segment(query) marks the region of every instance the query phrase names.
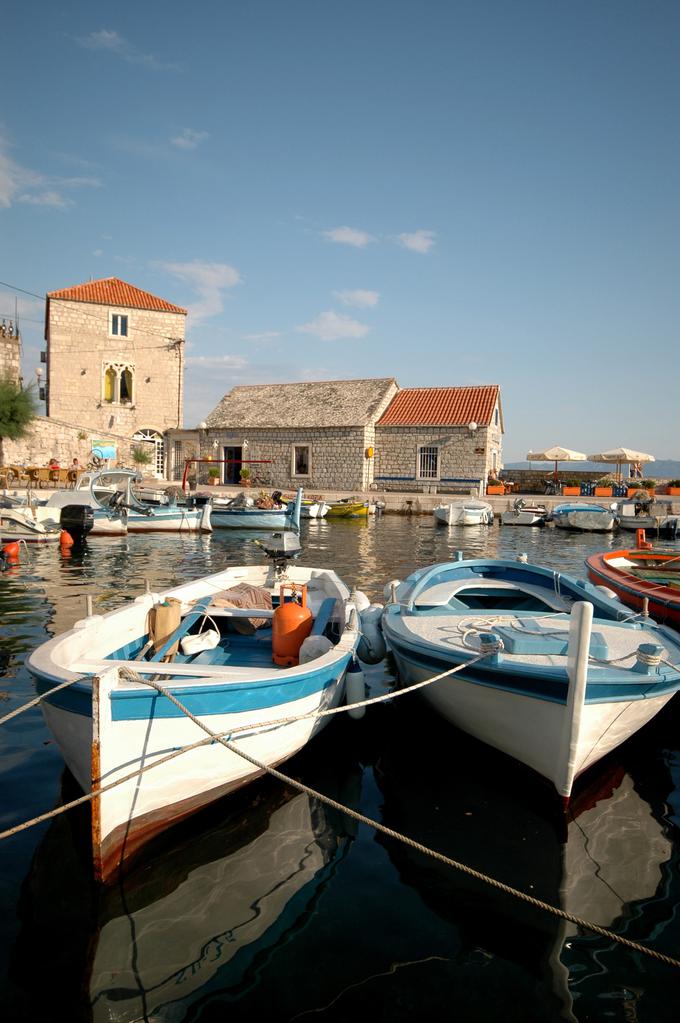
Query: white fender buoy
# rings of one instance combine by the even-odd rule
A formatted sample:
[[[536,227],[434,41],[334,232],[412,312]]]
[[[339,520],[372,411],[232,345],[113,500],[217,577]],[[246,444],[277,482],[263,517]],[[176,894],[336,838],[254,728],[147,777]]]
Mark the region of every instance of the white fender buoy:
[[[378,604],[372,604],[359,614],[361,636],[357,649],[357,654],[361,661],[368,664],[377,664],[385,657],[386,648],[381,625],[383,606]]]
[[[383,594],[387,602],[388,601],[392,600],[392,595],[393,589],[396,590],[401,583],[401,580],[395,578],[386,584],[383,590]]]
[[[619,597],[617,593],[607,586],[596,584],[596,589],[603,593],[606,596],[613,599],[619,601]]]
[[[365,683],[364,674],[359,665],[358,661],[352,659],[348,667],[346,675],[346,689],[345,694],[346,704],[352,708],[348,710],[348,715],[353,719],[357,720],[363,717],[366,709],[364,706],[356,707],[351,707],[351,705],[364,701],[365,697]]]
[[[355,606],[358,612],[360,613],[370,606],[370,601],[365,593],[354,588],[351,593],[349,599]]]

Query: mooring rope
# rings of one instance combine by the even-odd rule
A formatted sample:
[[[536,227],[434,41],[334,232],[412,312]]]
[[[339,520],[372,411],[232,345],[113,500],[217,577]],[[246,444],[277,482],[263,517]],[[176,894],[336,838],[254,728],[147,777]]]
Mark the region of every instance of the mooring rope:
[[[238,748],[230,739],[238,730],[271,727],[277,724],[344,711],[394,698],[455,673],[474,662],[467,663],[401,690],[357,703],[287,719],[247,726],[224,733],[216,733],[197,717],[167,689],[154,680],[146,678],[129,668],[119,668],[120,674],[132,681],[152,687],[172,703],[201,730],[205,732],[208,738],[177,750],[143,768],[38,817],[0,833],[1,840],[91,800],[96,796],[134,778],[190,750],[216,741],[260,770],[363,824],[479,881],[550,914],[607,939],[673,967],[680,968],[680,961],[543,901],[424,845],[411,838],[384,825],[285,774]],[[63,688],[78,680],[74,679],[55,688]],[[483,659],[482,655],[474,661]]]

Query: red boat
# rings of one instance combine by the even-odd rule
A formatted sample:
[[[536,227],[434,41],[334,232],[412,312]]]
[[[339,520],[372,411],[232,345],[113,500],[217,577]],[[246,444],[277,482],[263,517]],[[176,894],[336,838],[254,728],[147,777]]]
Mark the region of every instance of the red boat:
[[[589,556],[586,561],[590,581],[597,585],[605,586],[612,590],[622,602],[636,610],[644,611],[658,622],[672,626],[680,630],[680,551],[654,550],[641,539],[637,548],[603,552]]]

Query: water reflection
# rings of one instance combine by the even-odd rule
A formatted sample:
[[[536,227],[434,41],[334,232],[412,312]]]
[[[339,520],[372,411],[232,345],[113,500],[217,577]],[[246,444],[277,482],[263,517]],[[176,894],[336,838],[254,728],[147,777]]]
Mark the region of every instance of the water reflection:
[[[161,838],[121,888],[101,896],[92,888],[88,810],[0,844],[0,939],[10,968],[4,991],[8,1018],[54,1018],[54,991],[60,991],[59,1009],[73,1020],[145,1018],[169,1021],[276,1012],[277,1019],[317,1018],[345,1020],[362,1010],[389,1019],[438,1018],[453,1005],[459,1018],[516,1019],[672,1019],[674,972],[545,916],[323,809],[313,800],[265,779]],[[566,836],[550,816],[542,784],[507,759],[447,726],[407,697],[371,710],[361,722],[336,721],[288,767],[307,783],[424,842],[509,883],[668,952],[680,947],[680,884],[677,831],[680,814],[680,763],[677,700],[579,787],[580,802]],[[31,698],[33,687],[22,661],[31,649],[83,616],[87,594],[101,613],[150,588],[156,592],[233,564],[261,562],[262,554],[250,535],[222,529],[209,536],[135,536],[91,539],[65,559],[57,550],[39,550],[0,576],[0,688],[4,713]],[[620,538],[543,529],[435,527],[429,516],[378,516],[367,521],[304,521],[302,563],[329,568],[379,601],[386,581],[456,554],[513,558],[526,551],[530,560],[582,576],[588,553],[622,544]],[[60,801],[61,758],[37,709],[4,725],[0,773],[5,828],[35,815]],[[378,665],[367,673],[374,694],[390,686],[389,666]]]

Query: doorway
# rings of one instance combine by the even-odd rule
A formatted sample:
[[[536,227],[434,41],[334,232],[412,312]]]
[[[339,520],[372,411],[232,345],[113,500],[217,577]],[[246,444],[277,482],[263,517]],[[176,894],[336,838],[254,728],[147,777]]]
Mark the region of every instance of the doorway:
[[[223,456],[225,461],[223,477],[224,484],[240,484],[240,477],[241,463],[243,455],[243,451],[242,447],[224,447],[224,452]]]

